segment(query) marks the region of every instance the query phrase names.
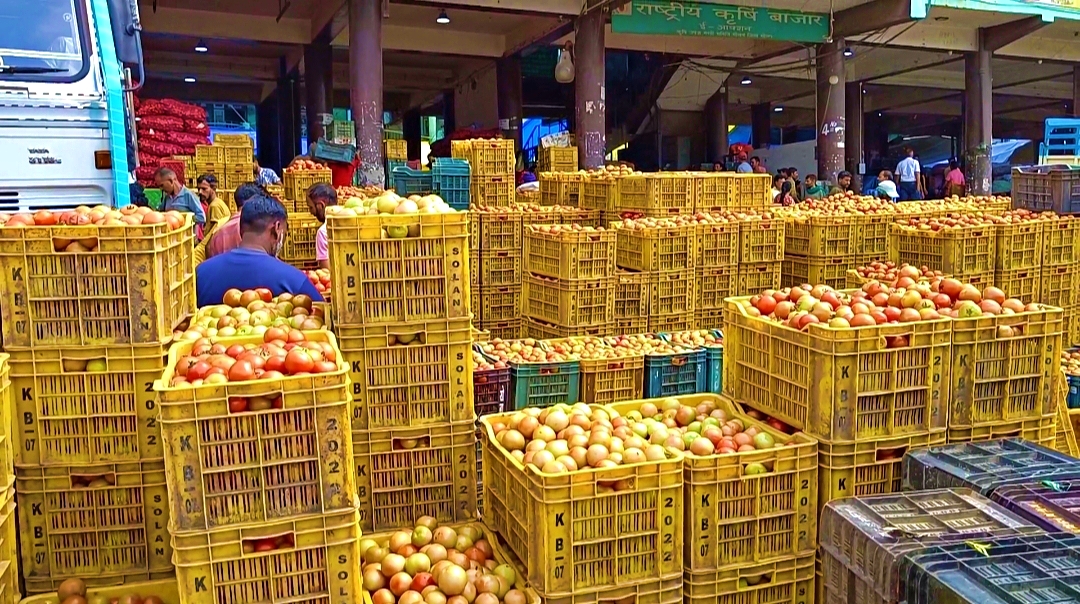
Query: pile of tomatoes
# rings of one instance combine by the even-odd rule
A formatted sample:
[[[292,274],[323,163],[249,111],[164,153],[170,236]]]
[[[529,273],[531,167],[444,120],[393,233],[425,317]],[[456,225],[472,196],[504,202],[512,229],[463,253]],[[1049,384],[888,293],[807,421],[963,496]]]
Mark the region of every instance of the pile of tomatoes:
[[[296,159],[294,162],[285,168],[283,172],[304,171],[327,170],[330,169],[324,164],[307,159]]]
[[[295,545],[294,536],[290,533],[274,537],[259,539],[248,539],[242,541],[243,552],[247,554],[267,552],[283,549],[292,549]]]
[[[320,268],[315,270],[308,270],[304,271],[309,280],[321,294],[327,294],[331,289],[331,277],[329,269],[324,268]]]
[[[270,327],[263,335],[263,344],[215,342],[205,337],[194,342],[189,353],[179,358],[169,386],[176,387],[192,387],[258,380],[280,379],[289,376],[299,376],[334,372],[338,370],[338,352],[330,342],[310,341],[302,330],[280,327]],[[231,412],[258,411],[281,408],[280,396],[270,395],[263,397],[232,397],[229,402]]]
[[[147,207],[129,205],[119,209],[100,205],[93,208],[82,206],[62,212],[55,212],[48,210],[40,210],[34,213],[0,213],[0,226],[5,227],[64,226],[84,226],[89,225],[110,227],[167,224],[171,232],[184,226],[185,220],[183,214],[174,210],[159,212]],[[53,248],[59,252],[81,252],[90,251],[97,247],[98,240],[96,235],[77,239],[53,238]]]

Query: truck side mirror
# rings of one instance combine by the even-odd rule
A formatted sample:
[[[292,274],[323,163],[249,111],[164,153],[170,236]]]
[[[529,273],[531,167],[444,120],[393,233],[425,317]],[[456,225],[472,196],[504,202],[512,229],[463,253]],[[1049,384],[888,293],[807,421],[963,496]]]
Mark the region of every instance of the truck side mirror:
[[[121,63],[129,65],[138,65],[142,62],[141,39],[141,28],[137,0],[107,0],[114,41],[118,58]]]

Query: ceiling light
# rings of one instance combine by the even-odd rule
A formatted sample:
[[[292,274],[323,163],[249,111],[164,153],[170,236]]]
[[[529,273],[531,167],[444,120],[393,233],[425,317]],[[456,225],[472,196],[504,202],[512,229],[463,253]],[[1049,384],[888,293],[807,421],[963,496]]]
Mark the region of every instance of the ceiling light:
[[[439,24],[450,24],[450,19],[448,15],[445,10],[441,10],[435,21]]]
[[[850,47],[846,47],[843,51],[843,56],[846,57],[850,57],[854,55],[854,51]]]
[[[784,111],[784,107],[782,106],[777,106],[773,108],[773,110],[774,112],[779,113]]]
[[[208,48],[203,39],[199,39],[194,48],[195,52],[202,53],[208,53]]]
[[[191,76],[188,76],[183,79],[187,83],[194,83],[196,82],[196,78]]]
[[[742,86],[743,85],[750,85],[752,82],[751,78],[747,76],[744,76],[741,81]]]

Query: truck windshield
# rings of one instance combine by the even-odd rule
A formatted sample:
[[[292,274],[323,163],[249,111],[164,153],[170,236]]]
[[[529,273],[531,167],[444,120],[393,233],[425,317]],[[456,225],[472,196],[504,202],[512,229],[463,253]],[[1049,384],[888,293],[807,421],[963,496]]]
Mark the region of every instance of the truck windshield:
[[[41,81],[72,81],[85,74],[86,60],[86,17],[81,0],[0,0],[0,80]]]

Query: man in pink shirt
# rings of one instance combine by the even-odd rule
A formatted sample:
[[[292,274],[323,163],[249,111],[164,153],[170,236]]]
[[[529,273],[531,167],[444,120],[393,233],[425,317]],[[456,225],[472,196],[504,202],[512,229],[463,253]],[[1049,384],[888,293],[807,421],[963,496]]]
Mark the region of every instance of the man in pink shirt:
[[[337,205],[337,195],[333,186],[328,183],[318,183],[309,188],[307,195],[307,203],[310,211],[322,224],[316,235],[316,259],[320,268],[329,268],[329,261],[325,207]]]
[[[270,197],[263,187],[251,182],[243,184],[234,191],[234,200],[237,210],[235,214],[219,228],[215,229],[206,246],[205,258],[208,259],[216,255],[222,254],[240,246],[241,239],[240,228],[240,219],[242,206],[248,200],[261,195]]]

